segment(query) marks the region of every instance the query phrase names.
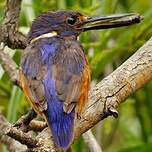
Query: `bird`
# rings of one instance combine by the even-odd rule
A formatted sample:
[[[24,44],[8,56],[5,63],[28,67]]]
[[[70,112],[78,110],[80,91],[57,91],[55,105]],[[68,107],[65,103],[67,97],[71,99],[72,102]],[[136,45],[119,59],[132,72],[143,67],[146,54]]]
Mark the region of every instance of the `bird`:
[[[27,37],[27,46],[23,52],[21,57],[21,61],[20,80],[23,90],[28,100],[35,111],[39,114],[46,120],[49,127],[53,136],[54,141],[57,146],[62,148],[66,148],[70,145],[73,140],[74,136],[74,128],[76,116],[80,116],[88,100],[88,95],[90,80],[90,74],[91,72],[89,64],[84,52],[84,49],[80,42],[79,43],[78,36],[82,33],[91,30],[95,30],[112,28],[131,25],[136,24],[140,22],[142,18],[139,14],[126,14],[94,16],[90,16],[82,15],[81,13],[69,10],[55,10],[47,12],[41,14],[38,18],[34,20]]]

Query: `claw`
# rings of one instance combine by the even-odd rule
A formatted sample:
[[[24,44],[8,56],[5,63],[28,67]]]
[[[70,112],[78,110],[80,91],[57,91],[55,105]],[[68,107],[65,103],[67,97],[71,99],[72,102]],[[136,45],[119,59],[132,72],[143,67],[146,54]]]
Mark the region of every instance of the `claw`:
[[[107,109],[109,110],[108,111],[112,114],[113,117],[118,118],[118,112],[115,108],[111,107]]]

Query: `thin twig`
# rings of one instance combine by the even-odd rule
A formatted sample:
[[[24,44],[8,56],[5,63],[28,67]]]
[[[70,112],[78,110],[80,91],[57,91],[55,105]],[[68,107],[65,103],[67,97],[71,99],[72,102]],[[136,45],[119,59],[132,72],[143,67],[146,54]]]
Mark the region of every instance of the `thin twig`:
[[[91,152],[102,152],[102,150],[94,136],[91,131],[92,130],[89,130],[82,135],[85,143],[86,143],[90,151]]]
[[[29,125],[29,130],[37,131],[41,131],[45,128],[47,127],[47,123],[42,121],[34,120],[32,120]]]
[[[36,115],[36,112],[32,109],[30,110],[29,111],[26,115],[23,115],[13,126],[13,127],[17,127],[18,128],[22,131],[25,132],[29,131],[29,124],[31,121],[32,120],[36,117],[37,113]]]
[[[23,124],[28,125],[32,119],[36,117],[36,114],[34,110],[32,109],[30,110],[29,111],[26,115],[23,115],[14,125],[14,127],[21,126]]]

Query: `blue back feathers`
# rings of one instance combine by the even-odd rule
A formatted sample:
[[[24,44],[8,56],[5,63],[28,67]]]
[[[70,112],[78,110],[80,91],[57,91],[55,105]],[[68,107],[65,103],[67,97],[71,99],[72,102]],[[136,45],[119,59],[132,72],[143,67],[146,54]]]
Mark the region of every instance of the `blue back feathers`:
[[[63,101],[60,101],[57,96],[56,91],[56,87],[55,82],[52,78],[51,75],[51,63],[48,64],[46,79],[43,82],[45,89],[45,93],[47,104],[47,109],[45,112],[45,114],[52,132],[55,142],[57,145],[64,148],[67,147],[72,138],[73,132],[74,111],[74,110],[69,114],[64,113],[63,110]]]
[[[59,62],[57,60],[58,53],[63,53],[63,52],[60,47],[61,43],[55,42],[54,43],[48,44],[45,43],[42,48],[41,52],[42,56],[42,61],[46,63],[47,69],[47,71],[45,79],[43,81],[44,86],[45,90],[45,95],[47,103],[47,110],[43,113],[45,114],[47,119],[54,138],[56,144],[61,147],[66,148],[69,144],[71,141],[73,137],[73,127],[75,112],[74,108],[71,113],[68,114],[63,111],[63,106],[64,102],[59,100],[56,90],[56,85],[55,81],[52,77],[52,66],[54,63],[55,62]],[[65,84],[67,80],[65,79],[68,79],[68,75],[72,75],[71,74],[74,69],[76,69],[76,73],[80,74],[81,70],[82,72],[83,67],[79,66],[79,64],[78,63],[78,67],[74,67],[73,64],[74,63],[69,63],[69,67],[67,67],[67,77],[62,79]],[[60,66],[62,67],[62,65],[64,66],[64,63]],[[62,75],[62,73],[58,73],[61,75]],[[81,62],[80,66],[82,64]],[[66,91],[68,90],[63,90]]]
[[[56,49],[57,46],[54,44],[49,45],[45,44],[47,45],[43,45],[42,52],[42,60],[47,63],[47,71],[45,80],[43,82],[45,90],[45,94],[47,103],[47,109],[44,114],[45,114],[54,138],[56,144],[59,146],[64,148],[68,146],[70,141],[71,141],[73,133],[73,127],[74,115],[74,111],[73,111],[69,114],[64,113],[63,110],[63,101],[60,101],[57,96],[56,90],[56,86],[55,82],[52,78],[52,70],[53,58],[56,52],[55,53]]]
[[[43,62],[47,63],[47,72],[45,80],[43,82],[45,90],[45,94],[47,103],[47,109],[45,112],[45,114],[52,132],[55,142],[57,145],[64,148],[68,146],[72,138],[73,134],[73,128],[74,114],[74,110],[69,114],[64,113],[63,110],[63,101],[60,101],[57,96],[56,90],[56,86],[55,82],[52,78],[52,70],[53,58],[57,50],[57,44],[54,44],[54,43],[50,45],[47,44],[43,45],[42,52],[42,58]]]

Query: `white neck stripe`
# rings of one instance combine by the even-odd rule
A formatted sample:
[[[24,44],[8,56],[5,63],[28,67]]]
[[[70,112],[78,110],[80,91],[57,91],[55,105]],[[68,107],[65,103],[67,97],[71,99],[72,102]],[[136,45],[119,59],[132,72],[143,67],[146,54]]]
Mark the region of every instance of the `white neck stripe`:
[[[57,33],[54,31],[50,33],[43,34],[31,40],[30,43],[31,44],[36,41],[43,38],[48,38],[52,37],[57,36]]]

